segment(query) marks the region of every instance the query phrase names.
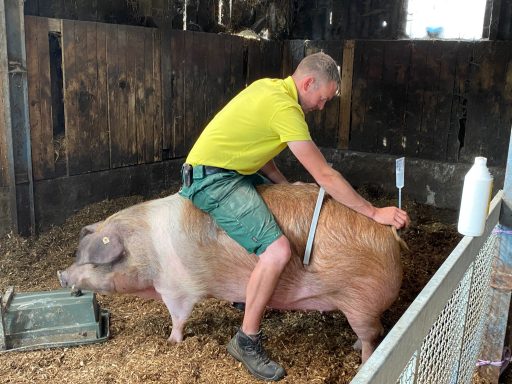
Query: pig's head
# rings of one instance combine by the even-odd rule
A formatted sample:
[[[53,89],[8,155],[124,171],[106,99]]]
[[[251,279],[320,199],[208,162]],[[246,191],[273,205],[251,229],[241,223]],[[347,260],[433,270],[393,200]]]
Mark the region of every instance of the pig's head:
[[[103,293],[135,293],[151,286],[146,271],[140,271],[141,264],[130,255],[129,246],[130,242],[125,233],[114,224],[110,223],[99,222],[85,227],[81,230],[75,261],[70,267],[63,271],[58,271],[58,277],[62,287],[73,287],[77,289],[85,289]]]

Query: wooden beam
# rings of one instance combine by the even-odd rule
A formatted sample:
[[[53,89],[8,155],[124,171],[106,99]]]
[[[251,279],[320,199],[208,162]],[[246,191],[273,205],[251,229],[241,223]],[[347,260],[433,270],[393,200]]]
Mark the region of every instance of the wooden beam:
[[[3,1],[0,6],[0,234],[6,233],[12,229],[17,228],[16,195],[15,193],[14,170],[13,151],[11,125],[11,115],[9,81],[7,50],[7,36],[5,6]]]
[[[339,121],[338,144],[338,149],[348,149],[350,128],[351,115],[352,84],[354,54],[355,40],[347,40],[345,43],[343,53],[343,59],[341,75],[341,80],[342,82],[340,92],[340,106]]]

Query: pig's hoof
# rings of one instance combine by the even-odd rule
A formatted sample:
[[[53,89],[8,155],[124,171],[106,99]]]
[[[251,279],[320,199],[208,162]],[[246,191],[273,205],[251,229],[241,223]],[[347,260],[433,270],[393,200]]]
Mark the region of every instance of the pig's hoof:
[[[179,343],[183,341],[183,336],[181,335],[173,335],[171,332],[171,334],[167,341],[172,344],[176,344]]]
[[[356,339],[358,340],[353,344],[353,349],[360,352],[362,351],[362,343],[360,339]]]
[[[74,284],[71,289],[71,295],[77,297],[82,296],[83,294],[81,290],[82,289],[77,288]]]

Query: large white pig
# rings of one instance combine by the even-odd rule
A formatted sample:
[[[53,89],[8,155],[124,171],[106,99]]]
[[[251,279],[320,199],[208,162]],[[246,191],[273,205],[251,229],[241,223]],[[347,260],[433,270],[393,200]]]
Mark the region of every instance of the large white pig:
[[[177,194],[139,204],[121,211],[101,222],[82,228],[75,263],[58,275],[62,286],[93,290],[102,293],[126,293],[163,300],[171,315],[173,326],[169,341],[182,342],[184,325],[195,304],[204,298],[213,297],[234,302],[244,302],[247,281],[257,261],[257,256],[250,254],[219,229],[211,218]],[[291,244],[293,254],[269,303],[271,308],[289,310],[312,310],[327,311],[342,310],[362,345],[362,362],[366,361],[374,350],[382,333],[380,316],[397,298],[402,279],[400,248],[405,245],[392,228],[378,223],[326,197],[320,215],[310,263],[304,267],[302,260],[318,191],[315,185],[275,185],[260,186],[259,190]]]

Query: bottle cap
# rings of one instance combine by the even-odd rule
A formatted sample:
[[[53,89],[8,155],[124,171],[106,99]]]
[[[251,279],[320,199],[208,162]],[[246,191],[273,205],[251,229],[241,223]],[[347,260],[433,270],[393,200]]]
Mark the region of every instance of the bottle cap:
[[[485,167],[487,160],[487,158],[485,157],[475,157],[475,164],[480,165],[484,165]]]

